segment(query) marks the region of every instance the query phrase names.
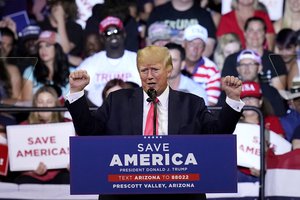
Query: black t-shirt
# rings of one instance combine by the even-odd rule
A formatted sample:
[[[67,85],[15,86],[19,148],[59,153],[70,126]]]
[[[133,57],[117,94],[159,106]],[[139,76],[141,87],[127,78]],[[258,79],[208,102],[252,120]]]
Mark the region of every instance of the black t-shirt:
[[[139,47],[139,39],[138,24],[134,18],[130,17],[126,24],[125,25],[126,34],[125,43],[125,49],[132,51],[137,52]]]
[[[169,26],[172,30],[172,35],[182,35],[185,28],[192,24],[199,24],[206,28],[208,32],[208,37],[211,38],[215,38],[216,28],[214,24],[211,16],[209,12],[199,6],[195,5],[193,6],[189,9],[185,11],[178,11],[173,7],[171,2],[162,5],[154,8],[154,9],[150,15],[147,25],[148,28],[152,23],[153,23],[158,21],[163,22]]]
[[[269,101],[274,111],[274,114],[279,117],[285,115],[288,107],[287,104],[287,103],[280,95],[277,89],[271,86],[267,83],[262,83],[260,84],[263,96],[265,98]]]
[[[266,50],[264,50],[262,58],[262,62],[263,68],[262,72],[259,77],[260,79],[260,83],[263,95],[269,101],[273,108],[275,115],[280,116],[284,115],[286,112],[287,106],[286,108],[286,103],[281,97],[276,88],[273,87],[269,84],[272,78],[281,75],[286,75],[287,71],[282,57],[271,52]],[[239,76],[236,69],[237,63],[237,58],[240,52],[238,52],[228,56],[225,60],[221,75],[223,77],[228,76],[226,75]],[[222,105],[225,97],[224,93],[220,97],[218,105]]]
[[[83,30],[81,26],[75,22],[71,20],[67,20],[66,23],[66,29],[69,40],[74,44],[75,44],[75,47],[71,50],[70,54],[78,56],[80,56],[82,55],[83,45]],[[39,23],[39,27],[40,26],[42,30],[49,30],[56,31],[57,33],[57,28],[53,27],[50,22],[48,18],[45,18],[45,19],[43,22]]]
[[[287,70],[284,62],[281,56],[272,52],[265,50],[264,50],[262,58],[262,65],[263,67],[261,75],[260,73],[260,78],[261,82],[270,82],[271,79],[277,76],[283,75],[287,75]],[[237,62],[237,58],[240,52],[238,52],[228,56],[225,60],[224,65],[222,69],[221,76],[224,77],[228,75],[237,76],[238,76],[237,69],[236,71]]]

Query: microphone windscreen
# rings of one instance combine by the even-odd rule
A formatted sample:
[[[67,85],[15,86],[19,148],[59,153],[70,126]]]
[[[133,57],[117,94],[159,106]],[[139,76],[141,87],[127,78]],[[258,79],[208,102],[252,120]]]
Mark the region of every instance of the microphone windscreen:
[[[147,98],[146,101],[150,103],[150,102],[154,101],[150,98]]]
[[[152,101],[157,97],[157,93],[155,89],[148,89],[147,93],[149,97],[150,97]]]

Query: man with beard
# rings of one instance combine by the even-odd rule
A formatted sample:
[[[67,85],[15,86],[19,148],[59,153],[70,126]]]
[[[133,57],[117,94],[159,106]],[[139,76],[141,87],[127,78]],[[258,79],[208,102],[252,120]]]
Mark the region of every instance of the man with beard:
[[[125,42],[126,35],[123,23],[119,18],[112,16],[108,16],[101,21],[99,25],[99,30],[100,38],[104,46],[104,50],[97,53],[92,56],[87,58],[82,62],[78,68],[82,70],[86,70],[91,77],[91,80],[88,86],[85,88],[88,93],[88,98],[91,102],[97,106],[101,105],[103,100],[101,95],[104,87],[107,82],[112,79],[117,78],[121,79],[124,81],[130,81],[136,83],[140,85],[140,80],[137,68],[136,67],[136,53],[126,50],[124,40]]]

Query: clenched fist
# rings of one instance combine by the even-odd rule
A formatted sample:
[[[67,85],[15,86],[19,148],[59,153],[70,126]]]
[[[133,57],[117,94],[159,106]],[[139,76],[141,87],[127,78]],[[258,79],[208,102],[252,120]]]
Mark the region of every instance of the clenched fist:
[[[222,81],[222,88],[225,92],[227,97],[229,97],[231,99],[239,101],[240,100],[240,96],[242,89],[242,81],[236,77],[232,76],[226,76]]]
[[[72,72],[69,76],[70,89],[70,93],[73,93],[81,91],[89,84],[90,80],[90,76],[88,74],[86,70],[79,70]]]

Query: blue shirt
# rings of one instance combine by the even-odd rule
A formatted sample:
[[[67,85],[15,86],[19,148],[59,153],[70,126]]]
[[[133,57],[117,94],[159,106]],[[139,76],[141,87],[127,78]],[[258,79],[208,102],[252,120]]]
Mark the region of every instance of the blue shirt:
[[[286,138],[289,141],[291,141],[293,134],[294,131],[296,127],[300,125],[300,113],[293,109],[289,109],[291,110],[288,110],[287,115],[280,117],[280,121],[283,128],[285,132]]]
[[[30,66],[26,68],[23,74],[23,79],[31,81],[33,85],[33,94],[35,94],[37,90],[43,86],[44,86],[44,84],[39,82],[37,82],[36,77],[34,77],[33,73],[34,67],[32,66]],[[70,88],[70,86],[68,82],[65,86],[60,87],[60,88],[62,91],[62,96],[64,96],[69,92]],[[76,68],[71,67],[69,67],[69,71],[70,73],[76,70],[74,69]],[[54,82],[52,81],[48,82],[51,84],[54,84]]]

